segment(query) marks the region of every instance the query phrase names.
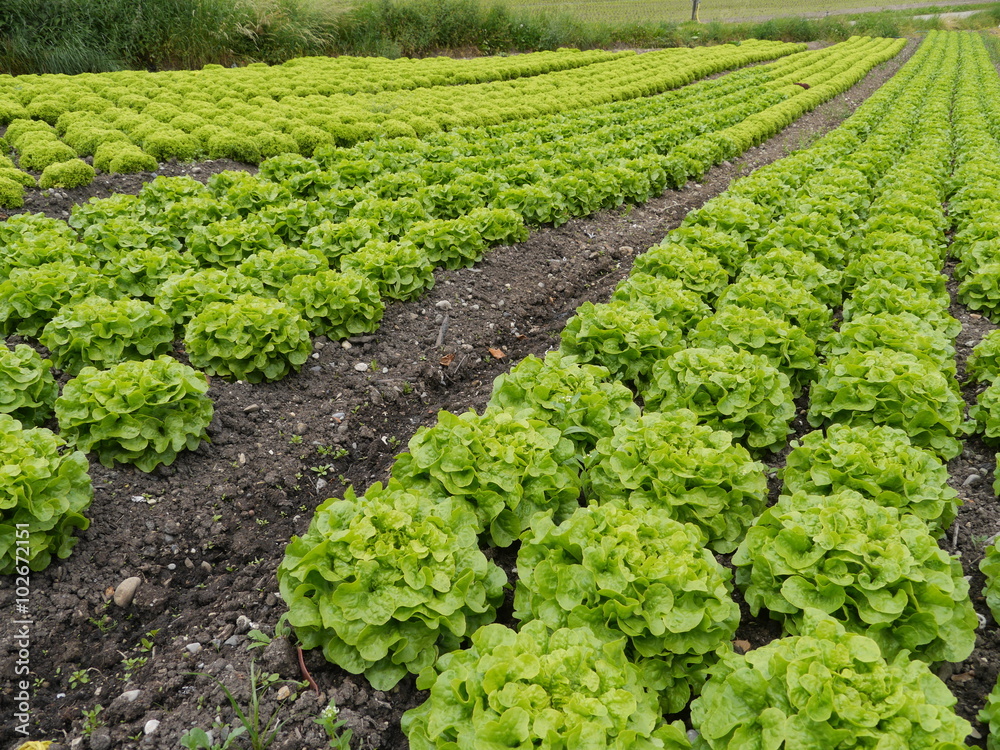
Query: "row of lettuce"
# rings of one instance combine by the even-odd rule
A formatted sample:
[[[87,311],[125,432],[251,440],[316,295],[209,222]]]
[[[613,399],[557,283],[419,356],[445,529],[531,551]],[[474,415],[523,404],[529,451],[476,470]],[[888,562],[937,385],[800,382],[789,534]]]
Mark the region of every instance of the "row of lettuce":
[[[995,74],[979,36],[935,31],[903,69],[836,130],[812,146],[737,182],[640,258],[607,304],[585,304],[565,327],[559,352],[526,360],[497,380],[485,413],[439,414],[437,425],[419,430],[392,468],[389,482],[321,504],[306,534],[291,541],[277,575],[290,622],[305,648],[321,647],[328,660],[386,690],[411,673],[430,697],[402,718],[411,748],[498,747],[733,748],[829,745],[958,749],[972,727],[954,713],[955,698],[928,665],[970,657],[979,625],[960,560],[937,545],[960,505],[943,462],[960,454],[966,425],[954,358],[955,321],[942,274],[951,222],[989,225],[990,199],[971,197],[951,220],[941,206],[998,183],[991,95],[979,83]],[[741,655],[731,645],[740,619],[730,573],[712,553],[734,553],[735,582],[754,615],[764,611],[780,623],[786,636]],[[765,454],[785,449],[799,395],[809,390],[805,417],[816,430],[795,443],[780,474],[783,492],[768,509]],[[518,543],[513,628],[493,623],[508,581],[491,551]],[[987,599],[1000,620],[999,546],[986,557]],[[996,373],[997,354],[989,341],[976,348],[975,369]],[[981,401],[973,423],[987,431],[992,407]],[[688,709],[692,729],[663,717]],[[997,693],[981,718],[993,722]]]
[[[292,66],[293,73],[308,70],[317,92],[274,99],[265,84],[254,96],[240,98],[239,90],[202,84],[197,73],[172,74],[183,79],[182,92],[137,84],[125,88],[103,77],[68,84],[63,76],[46,76],[48,91],[43,83],[11,89],[17,100],[0,100],[0,123],[8,125],[0,145],[16,150],[19,169],[4,155],[0,173],[13,197],[5,205],[17,204],[17,185],[31,187],[35,178],[27,172],[41,172],[40,187],[77,187],[91,182],[95,171],[130,173],[155,170],[162,161],[224,158],[254,164],[276,155],[293,153],[311,156],[321,145],[350,145],[375,138],[420,137],[457,127],[490,125],[662,93],[714,73],[803,51],[806,46],[757,40],[737,45],[658,51],[640,55],[632,53],[559,52],[534,75],[485,83],[431,85],[377,93],[339,93],[323,85],[322,63]],[[261,72],[283,83],[285,66]],[[509,67],[502,59],[495,66],[498,76]],[[223,70],[210,77],[241,74]],[[78,157],[93,156],[92,167]],[[470,67],[481,68],[485,65],[475,60]]]
[[[236,172],[217,175],[205,186],[187,178],[159,178],[135,196],[122,195],[77,206],[68,223],[36,215],[17,216],[0,225],[0,322],[4,332],[36,339],[50,350],[50,360],[23,344],[0,352],[5,444],[13,466],[36,454],[35,470],[11,476],[0,526],[0,571],[11,571],[15,524],[28,524],[32,538],[30,561],[36,570],[69,553],[91,496],[82,453],[62,450],[64,441],[109,465],[130,462],[146,472],[199,444],[213,415],[206,376],[170,357],[180,330],[188,362],[210,374],[253,381],[275,380],[300,367],[312,350],[311,333],[339,338],[375,330],[384,310],[383,297],[410,299],[432,285],[434,264],[456,267],[478,261],[488,242],[522,240],[526,223],[561,222],[603,207],[645,199],[774,134],[788,122],[847,87],[901,48],[898,40],[860,40],[700,84],[656,100],[621,103],[495,130],[464,129],[423,141],[400,139],[354,149],[330,149],[311,161],[292,155],[265,162],[258,177]],[[74,375],[59,394],[51,370],[53,364]],[[61,438],[38,428],[55,414]],[[813,84],[808,90],[789,82],[801,78]]]

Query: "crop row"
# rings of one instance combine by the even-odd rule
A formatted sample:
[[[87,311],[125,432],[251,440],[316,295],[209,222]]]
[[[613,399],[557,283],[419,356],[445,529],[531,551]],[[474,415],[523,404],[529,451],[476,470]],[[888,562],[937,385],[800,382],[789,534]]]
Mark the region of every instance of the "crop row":
[[[562,221],[623,200],[639,201],[778,131],[785,123],[858,80],[871,66],[897,52],[901,43],[889,40],[860,40],[698,85],[667,100],[621,103],[535,123],[543,138],[561,145],[544,150],[530,127],[458,131],[422,141],[397,139],[377,146],[327,150],[315,159],[279,157],[264,164],[259,177],[234,172],[214,176],[207,187],[189,179],[158,179],[135,196],[120,196],[76,207],[69,224],[38,216],[19,216],[0,226],[1,263],[6,280],[0,283],[0,319],[4,332],[36,338],[51,351],[45,361],[25,344],[3,354],[0,369],[9,388],[1,410],[16,418],[6,424],[8,450],[20,456],[31,432],[55,413],[62,435],[39,450],[38,478],[17,477],[14,510],[3,522],[30,524],[35,541],[30,564],[44,568],[53,552],[65,557],[71,547],[73,525],[90,494],[79,485],[77,493],[41,492],[28,503],[29,487],[81,458],[79,453],[59,453],[62,439],[106,463],[127,462],[147,471],[198,445],[213,414],[205,376],[168,356],[181,329],[188,361],[211,374],[250,380],[276,379],[301,366],[311,351],[310,332],[342,337],[375,329],[386,297],[409,298],[431,285],[433,264],[464,265],[479,259],[488,241],[511,241],[524,235],[524,221]],[[53,364],[75,375],[59,395],[50,370]],[[517,537],[506,516],[495,534]],[[791,77],[804,77],[813,87],[786,86]],[[9,567],[11,546],[4,546],[0,558]],[[696,131],[684,122],[695,115],[701,119]]]
[[[166,159],[227,158],[254,164],[278,154],[299,153],[310,156],[322,145],[348,145],[375,138],[413,137],[462,126],[476,126],[522,119],[614,101],[634,99],[677,88],[709,74],[802,51],[804,45],[754,41],[746,44],[612,56],[604,60],[589,53],[563,54],[553,61],[553,71],[506,81],[461,85],[439,85],[376,93],[334,93],[323,88],[327,79],[320,62],[308,67],[315,87],[326,92],[273,98],[266,84],[249,100],[200,84],[194,73],[179,78],[181,91],[161,91],[151,98],[129,88],[108,86],[102,95],[92,91],[83,95],[63,92],[65,82],[58,76],[47,77],[50,94],[37,93],[41,83],[29,88],[27,106],[0,100],[0,122],[9,122],[4,141],[17,152],[19,169],[38,172],[61,164],[44,182],[72,168],[82,176],[67,187],[85,184],[93,176],[76,157],[94,156],[94,167],[106,172],[151,171]],[[591,63],[561,70],[558,64],[584,57]],[[283,80],[283,66],[260,72]]]
[[[752,174],[687,218],[661,245],[642,256],[608,304],[583,306],[563,331],[560,352],[526,360],[498,380],[485,413],[440,414],[437,426],[420,430],[394,464],[389,483],[321,504],[306,535],[291,541],[278,575],[290,622],[305,647],[322,647],[328,659],[386,689],[410,672],[431,697],[402,720],[414,750],[472,745],[560,747],[580,741],[601,747],[689,748],[685,725],[661,718],[688,706],[698,748],[805,745],[959,748],[971,726],[952,711],[956,700],[926,664],[968,658],[978,624],[960,562],[934,541],[953,523],[958,507],[943,461],[960,453],[964,411],[955,375],[954,338],[958,330],[940,272],[947,254],[945,202],[997,186],[990,99],[976,96],[978,83],[995,74],[978,36],[935,32],[900,72],[838,129],[810,148]],[[754,613],[767,610],[787,636],[740,656],[730,644],[739,622],[730,576],[709,551],[735,552],[736,582]],[[811,432],[794,444],[781,475],[785,492],[767,510],[764,453],[785,447],[797,393],[808,391]],[[513,629],[493,624],[506,576],[480,552],[479,543],[503,548],[519,541]],[[986,197],[971,198],[954,221],[971,227],[971,214],[993,210]]]

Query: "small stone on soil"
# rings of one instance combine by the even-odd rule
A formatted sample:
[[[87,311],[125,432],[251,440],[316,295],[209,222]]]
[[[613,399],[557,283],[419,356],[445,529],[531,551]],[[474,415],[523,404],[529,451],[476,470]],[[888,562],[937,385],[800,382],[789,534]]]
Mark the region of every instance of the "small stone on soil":
[[[127,607],[133,600],[135,593],[142,581],[140,577],[129,577],[121,582],[116,588],[113,599],[116,605],[120,607]]]

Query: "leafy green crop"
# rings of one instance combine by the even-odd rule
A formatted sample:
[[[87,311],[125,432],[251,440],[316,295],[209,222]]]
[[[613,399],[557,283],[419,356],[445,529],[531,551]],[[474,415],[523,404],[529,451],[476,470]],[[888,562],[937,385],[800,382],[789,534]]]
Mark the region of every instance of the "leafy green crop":
[[[278,290],[279,298],[297,310],[315,335],[325,335],[334,340],[347,338],[356,335],[376,331],[384,313],[384,307],[375,282],[368,278],[349,271],[341,272],[327,269],[311,274],[303,274],[293,278],[287,286]]]
[[[721,553],[734,550],[757,515],[763,510],[767,495],[767,484],[763,464],[754,461],[744,447],[733,444],[731,433],[700,424],[695,414],[683,407],[662,412],[649,412],[637,419],[624,421],[616,427],[613,436],[602,438],[587,459],[584,480],[590,500],[601,504],[611,503],[639,509],[650,508],[668,511],[671,518],[698,526],[711,548]]]
[[[808,433],[797,443],[793,442],[782,473],[785,494],[801,492],[818,495],[831,494],[847,488],[872,499],[880,506],[897,508],[902,513],[912,513],[924,520],[934,535],[941,535],[954,521],[959,504],[956,491],[949,486],[947,468],[938,457],[929,451],[913,446],[904,431],[886,426],[851,426],[835,423],[829,427],[825,435],[820,431]]]
[[[263,380],[278,380],[299,367],[307,360],[312,350],[308,324],[293,307],[273,299],[244,294],[229,302],[220,301],[208,304],[189,320],[185,329],[184,343],[192,365],[215,375],[257,383]]]
[[[966,362],[966,374],[975,381],[994,381],[1000,373],[1000,331],[991,331],[973,348]]]
[[[748,261],[743,267],[741,273],[749,276],[766,277],[778,277],[797,282],[824,304],[830,307],[837,307],[841,303],[843,291],[843,280],[841,271],[828,268],[817,260],[809,253],[784,247],[776,247]]]
[[[830,310],[799,282],[779,277],[764,277],[742,276],[720,295],[715,309],[720,310],[727,306],[760,311],[781,318],[805,331],[807,335],[818,343],[825,341],[832,332],[832,316]]]
[[[662,278],[640,273],[633,273],[620,282],[611,297],[612,301],[628,302],[632,306],[644,307],[650,310],[658,320],[666,321],[686,333],[700,321],[710,315],[711,311],[698,294],[685,288],[680,280]]]
[[[819,379],[812,386],[808,421],[814,427],[834,423],[850,425],[886,425],[904,430],[914,445],[932,450],[947,460],[960,454],[963,446],[956,436],[962,432],[964,405],[955,382],[940,371],[934,363],[910,354],[882,348],[869,351],[854,351],[831,358],[820,369]]]
[[[956,372],[955,349],[952,340],[940,329],[910,313],[884,313],[858,315],[841,325],[840,330],[833,334],[826,347],[827,355],[842,355],[854,351],[869,351],[881,348],[907,353],[930,361],[945,374],[953,376]]]
[[[665,241],[636,257],[632,272],[636,274],[643,273],[662,278],[680,280],[686,288],[697,293],[707,300],[714,300],[725,288],[729,283],[729,274],[722,266],[718,259],[697,246],[687,246]]]
[[[12,349],[5,346],[0,347],[0,413],[8,414],[27,427],[39,426],[52,416],[54,403],[58,394],[58,388],[50,370],[52,366],[51,360],[42,358],[38,353],[26,344],[18,344]]]
[[[41,428],[26,429],[9,414],[0,414],[0,464],[5,468],[0,474],[0,574],[9,575],[15,571],[15,558],[27,559],[30,570],[42,570],[48,566],[53,555],[62,559],[68,558],[77,541],[73,536],[73,529],[86,529],[90,522],[82,514],[91,503],[93,492],[86,455],[79,451],[64,451],[65,441],[48,430]]]
[[[713,428],[728,431],[737,440],[753,450],[763,449],[778,450],[784,446],[795,410],[788,377],[773,366],[765,356],[743,351],[725,345],[713,349],[701,348],[684,349],[654,364],[649,387],[642,392],[646,410],[665,411],[676,409],[689,409],[697,415],[700,422]]]
[[[764,607],[792,634],[797,634],[809,609],[818,609],[834,617],[852,632],[866,635],[876,641],[887,659],[904,650],[925,661],[963,661],[972,652],[978,620],[971,604],[960,561],[940,549],[922,520],[845,488],[829,495],[813,495],[803,492],[783,496],[760,516],[733,557],[737,581],[754,616]]]
[[[739,622],[739,608],[731,597],[730,575],[702,545],[702,533],[694,526],[677,522],[660,509],[632,509],[610,506],[581,508],[557,527],[549,517],[537,517],[523,540],[517,559],[518,580],[514,597],[515,617],[523,622],[541,620],[551,629],[586,626],[607,643],[626,637],[626,655],[643,670],[648,685],[659,693],[664,712],[675,713],[686,707],[692,692],[699,693],[707,668],[727,649]]]
[[[620,423],[638,418],[640,408],[634,403],[632,393],[621,383],[611,380],[607,369],[591,365],[578,365],[556,352],[549,352],[543,361],[531,354],[508,372],[497,377],[484,417],[500,410],[516,412],[520,417],[539,420],[558,429],[575,444],[578,458],[584,458],[596,445],[600,438],[609,437]]]
[[[10,271],[8,278],[0,283],[0,324],[5,334],[16,333],[27,336],[37,336],[45,326],[65,305],[91,295],[99,295],[109,299],[117,299],[120,295],[113,280],[96,269],[78,266],[69,262],[52,262],[29,268],[16,268]]]
[[[613,301],[606,304],[583,303],[561,332],[561,353],[572,356],[578,363],[599,365],[608,369],[613,377],[626,383],[646,383],[654,362],[680,350],[683,344],[682,332],[668,321],[657,318],[651,310],[622,301]]]
[[[788,377],[794,396],[800,394],[804,386],[815,378],[818,361],[815,342],[800,328],[777,316],[758,310],[726,306],[711,316],[699,322],[695,331],[689,333],[688,340],[691,347],[710,348],[726,346],[764,356],[771,364]]]
[[[986,703],[977,716],[978,720],[982,722],[988,726],[989,732],[987,739],[987,750],[1000,750],[1000,682],[999,680],[986,699]]]
[[[50,164],[44,168],[39,180],[39,187],[43,189],[56,188],[63,188],[70,189],[88,185],[93,181],[95,174],[94,168],[80,159],[71,158],[67,160]]]
[[[803,624],[802,635],[779,639],[743,655],[729,654],[714,668],[700,698],[692,704],[691,719],[700,736],[695,746],[698,750],[740,750],[751,747],[851,748],[905,748],[909,750],[960,750],[972,726],[954,713],[955,697],[925,663],[910,660],[904,653],[887,663],[871,639],[848,632],[833,619],[816,617]],[[769,745],[759,744],[766,737]]]
[[[476,513],[477,532],[487,533],[491,544],[502,547],[510,546],[528,526],[536,513],[553,513],[557,523],[578,508],[581,482],[573,443],[562,435],[561,431],[542,422],[504,411],[492,412],[487,419],[471,411],[458,416],[442,410],[434,427],[419,429],[408,444],[409,452],[400,454],[392,469],[392,475],[407,487],[428,484],[445,495],[468,502]]]
[[[329,499],[318,507],[306,535],[292,538],[278,572],[279,587],[289,610],[289,621],[305,649],[322,646],[326,659],[354,674],[364,673],[376,689],[389,690],[408,672],[416,673],[431,666],[440,655],[459,647],[477,627],[495,620],[495,609],[502,601],[507,576],[478,549],[475,516],[464,504],[441,500],[438,504],[391,481],[385,489],[377,482],[359,499],[349,488],[343,500]]]
[[[996,622],[1000,622],[1000,536],[985,548],[984,558],[980,561],[979,568],[985,577],[985,586],[982,593],[986,598],[987,604]]]
[[[115,461],[133,464],[148,473],[161,464],[170,465],[182,450],[194,450],[207,435],[206,431],[214,412],[212,401],[206,394],[209,386],[205,375],[167,356],[154,359],[124,362],[107,370],[85,367],[78,376],[67,383],[54,405],[61,432],[69,442],[85,452],[96,451],[100,462],[110,468]]]
[[[155,304],[170,316],[174,323],[182,326],[205,306],[215,302],[232,302],[241,294],[248,293],[260,296],[263,292],[263,285],[258,281],[244,276],[235,269],[200,268],[169,276],[158,289],[155,296]]]
[[[46,325],[39,341],[49,349],[55,365],[72,374],[77,374],[82,367],[89,365],[105,368],[123,361],[155,357],[170,351],[173,340],[173,324],[168,315],[150,303],[135,299],[127,298],[112,301],[94,296],[66,306]]]
[[[990,320],[997,322],[1000,309],[1000,262],[992,262],[980,265],[962,281],[958,289],[958,295],[961,302],[973,310],[981,310]]]
[[[978,395],[976,404],[969,409],[969,418],[974,423],[975,431],[983,435],[984,442],[991,445],[1000,444],[1000,386],[994,381],[989,384],[987,388]]]
[[[604,750],[683,750],[690,747],[682,723],[664,724],[655,693],[646,687],[639,671],[626,657],[624,639],[606,644],[587,628],[563,628],[552,632],[540,621],[533,621],[516,632],[502,625],[487,625],[473,634],[471,647],[449,653],[418,677],[417,687],[431,692],[426,702],[402,715],[402,728],[413,750],[445,750],[464,746],[482,748],[536,748],[540,750],[587,747]]]
[[[378,285],[380,294],[385,298],[401,300],[414,299],[434,286],[433,265],[424,250],[408,243],[398,242],[372,241],[357,251],[341,258],[340,267],[342,271],[352,271],[372,279]]]
[[[262,285],[264,296],[278,296],[280,291],[288,285],[298,276],[315,274],[329,269],[327,258],[320,251],[282,246],[274,250],[259,251],[239,264],[238,271],[245,277],[259,281]]]
[[[487,246],[474,220],[462,218],[414,223],[402,238],[402,242],[408,242],[423,250],[433,265],[453,269],[472,266],[482,258]]]
[[[877,278],[866,282],[855,289],[853,295],[845,301],[843,308],[843,319],[850,322],[855,317],[867,314],[898,313],[909,313],[924,321],[942,332],[950,339],[954,339],[961,330],[961,323],[951,316],[948,311],[951,300],[946,296],[932,296],[921,290],[899,286],[886,279]]]
[[[225,268],[235,266],[259,252],[278,248],[280,242],[269,227],[260,222],[246,220],[242,218],[219,220],[200,226],[194,226],[186,238],[186,246],[189,253],[203,266]]]

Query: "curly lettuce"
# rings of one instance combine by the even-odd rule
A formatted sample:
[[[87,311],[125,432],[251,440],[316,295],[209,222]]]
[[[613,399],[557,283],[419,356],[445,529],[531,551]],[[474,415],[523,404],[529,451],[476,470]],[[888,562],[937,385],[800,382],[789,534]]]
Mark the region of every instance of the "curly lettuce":
[[[0,347],[0,413],[8,414],[26,427],[38,427],[52,416],[59,389],[51,372],[52,361],[41,357],[35,350],[25,344],[18,344],[12,349],[4,345]]]
[[[315,273],[296,276],[288,285],[278,290],[278,297],[297,310],[315,335],[325,335],[334,340],[376,331],[384,313],[385,306],[380,296],[376,283],[367,277],[349,271],[343,272],[326,269]]]
[[[968,377],[978,382],[988,381],[993,383],[1000,374],[1000,329],[988,333],[972,350],[966,362],[966,373]]]
[[[813,495],[803,492],[783,496],[760,516],[733,557],[737,581],[754,616],[764,608],[791,633],[797,635],[809,610],[818,609],[836,618],[847,630],[875,639],[887,659],[903,651],[923,661],[962,661],[972,653],[978,620],[969,598],[969,584],[964,577],[960,561],[941,549],[921,519],[892,507],[879,506],[875,501],[847,488],[828,495]]]
[[[442,500],[435,502],[392,481],[385,487],[377,482],[359,499],[350,488],[342,501],[331,497],[318,507],[306,535],[291,539],[277,573],[280,591],[289,609],[288,620],[305,649],[321,647],[327,660],[354,674],[364,674],[376,689],[391,690],[408,672],[417,673],[432,666],[439,656],[460,647],[479,626],[492,622],[503,599],[507,576],[479,550],[475,515],[463,504]]]

